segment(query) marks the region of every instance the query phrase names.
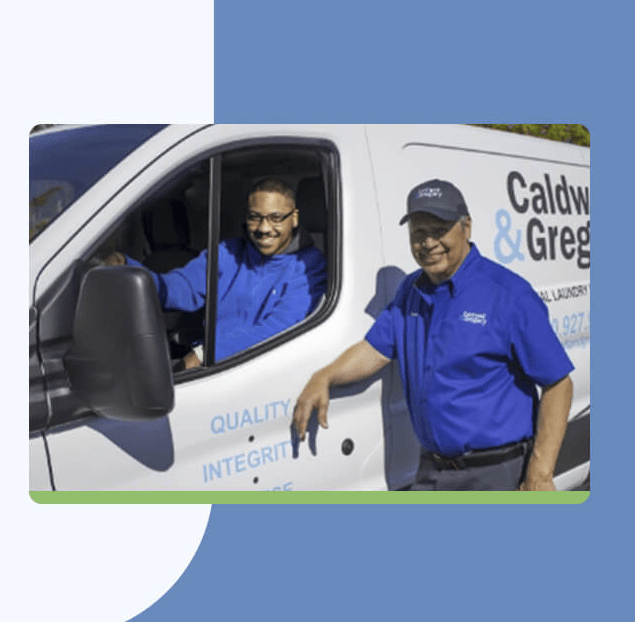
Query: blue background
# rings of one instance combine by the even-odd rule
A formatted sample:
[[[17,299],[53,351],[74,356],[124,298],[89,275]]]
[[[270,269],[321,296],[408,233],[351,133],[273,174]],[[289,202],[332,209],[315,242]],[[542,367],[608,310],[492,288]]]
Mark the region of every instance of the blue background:
[[[633,518],[629,496],[633,432],[633,405],[626,388],[632,385],[631,290],[628,274],[632,233],[632,111],[632,21],[617,2],[589,4],[566,2],[391,2],[215,0],[215,122],[273,122],[578,122],[590,128],[592,140],[592,306],[594,325],[592,352],[592,492],[587,503],[567,506],[214,506],[204,539],[190,566],[170,591],[136,620],[263,619],[398,619],[415,616],[455,620],[464,617],[523,620],[563,618],[589,620],[626,617],[632,588]]]

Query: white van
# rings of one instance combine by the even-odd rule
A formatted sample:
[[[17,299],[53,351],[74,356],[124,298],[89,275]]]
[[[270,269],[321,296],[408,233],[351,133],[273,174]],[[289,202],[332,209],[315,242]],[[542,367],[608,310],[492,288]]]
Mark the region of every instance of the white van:
[[[398,225],[409,189],[432,177],[450,181],[462,191],[473,219],[473,239],[481,253],[529,279],[547,305],[553,326],[573,362],[574,397],[567,432],[556,470],[556,485],[563,490],[589,485],[590,307],[589,149],[470,126],[428,125],[295,125],[193,126],[107,125],[66,127],[33,134],[30,143],[30,490],[400,490],[411,484],[417,465],[418,451],[395,363],[371,380],[332,390],[328,432],[320,432],[312,420],[308,443],[298,445],[290,427],[295,399],[312,373],[362,337],[395,292],[402,278],[417,267],[410,253],[407,228]],[[99,266],[105,253],[119,249],[160,273],[182,264],[208,248],[208,293],[216,292],[218,241],[240,234],[247,191],[254,181],[266,177],[280,177],[296,190],[301,223],[328,261],[328,288],[318,308],[299,324],[224,360],[213,361],[215,293],[200,313],[161,312],[153,284],[141,268]],[[194,333],[205,341],[203,366],[176,372]]]

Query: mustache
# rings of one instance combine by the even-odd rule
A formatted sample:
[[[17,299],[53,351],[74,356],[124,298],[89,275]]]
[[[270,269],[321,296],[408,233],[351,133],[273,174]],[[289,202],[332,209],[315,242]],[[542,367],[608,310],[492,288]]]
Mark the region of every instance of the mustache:
[[[267,233],[258,231],[254,231],[250,233],[254,238],[258,239],[267,238],[273,238],[278,237],[278,234],[272,233]]]

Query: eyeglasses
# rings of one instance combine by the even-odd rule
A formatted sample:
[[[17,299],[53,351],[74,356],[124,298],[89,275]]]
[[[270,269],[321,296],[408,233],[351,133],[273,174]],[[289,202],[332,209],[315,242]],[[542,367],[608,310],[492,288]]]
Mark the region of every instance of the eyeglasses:
[[[445,235],[455,226],[456,222],[451,222],[444,226],[439,226],[430,228],[418,227],[411,232],[410,238],[412,243],[419,245],[424,243],[428,238],[432,238],[434,240],[438,240]]]
[[[292,214],[296,211],[292,209],[292,211],[286,214],[274,213],[263,215],[253,212],[247,213],[246,220],[249,225],[258,226],[265,220],[272,225],[276,225],[280,224]]]

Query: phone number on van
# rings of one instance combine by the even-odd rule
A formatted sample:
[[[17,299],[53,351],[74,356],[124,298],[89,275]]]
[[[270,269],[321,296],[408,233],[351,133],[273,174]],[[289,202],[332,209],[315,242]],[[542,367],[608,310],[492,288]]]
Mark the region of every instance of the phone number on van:
[[[555,333],[566,348],[570,348],[578,346],[586,346],[590,340],[590,311],[586,312],[582,312],[569,314],[558,318],[552,318],[551,323]]]

